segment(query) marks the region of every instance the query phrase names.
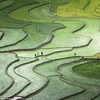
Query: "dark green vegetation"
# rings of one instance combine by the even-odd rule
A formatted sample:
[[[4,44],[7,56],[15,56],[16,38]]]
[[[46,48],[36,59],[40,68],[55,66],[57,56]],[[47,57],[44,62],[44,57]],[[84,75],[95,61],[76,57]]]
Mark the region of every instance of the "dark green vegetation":
[[[50,0],[51,4],[50,12],[51,11],[52,12],[56,12],[57,10],[57,6],[61,6],[67,4],[69,2],[66,0],[61,0],[63,1],[59,0],[55,1],[57,0]]]
[[[87,62],[89,63],[79,65],[74,67],[73,70],[75,72],[85,76],[95,78],[99,78],[100,80],[100,62],[98,61],[93,62],[95,61],[91,62]]]
[[[82,76],[79,75],[74,73],[72,69],[74,68],[72,67],[82,64],[84,64],[91,61],[92,60],[76,60],[78,61],[69,64],[61,65],[58,70],[60,74],[63,74],[61,80],[70,84],[74,85],[83,89],[83,91],[77,95],[75,95],[69,98],[65,98],[64,100],[85,100],[83,99],[87,100],[91,100],[93,98],[98,97],[98,95],[100,84],[100,80],[98,80]]]
[[[34,21],[33,26],[35,26],[39,28],[39,32],[42,34],[46,34],[49,35],[54,34],[52,33],[58,29],[66,27],[65,26],[58,23],[56,23],[52,22],[52,23],[47,22],[37,23],[39,22],[35,22]]]
[[[100,60],[99,62],[100,54],[100,42],[99,44],[100,36],[100,22],[99,18],[100,14],[100,1],[96,0],[37,0],[0,0],[0,77],[0,99],[4,99],[17,100],[18,97],[26,99],[24,100],[29,100],[29,98],[32,100],[100,100]],[[63,18],[65,17],[73,17],[71,18]],[[83,17],[81,18],[73,18],[75,17]]]

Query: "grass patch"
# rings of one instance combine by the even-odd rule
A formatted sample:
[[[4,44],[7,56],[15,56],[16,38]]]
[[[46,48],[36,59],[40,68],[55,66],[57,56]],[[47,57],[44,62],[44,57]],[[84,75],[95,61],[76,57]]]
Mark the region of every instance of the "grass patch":
[[[12,17],[16,19],[27,21],[27,20],[30,21],[37,21],[35,20],[40,21],[41,18],[41,17],[39,17],[41,13],[42,18],[41,22],[42,21],[46,22],[44,21],[46,20],[42,17],[46,17],[45,18],[48,19],[47,17],[49,17],[49,19],[54,20],[55,19],[59,17],[57,17],[52,13],[49,12],[51,11],[54,12],[56,11],[56,7],[59,5],[62,5],[68,2],[66,0],[62,0],[62,3],[60,0],[56,1],[50,0],[51,1],[46,0],[48,1],[41,0],[36,4],[34,4],[22,7],[11,12],[10,15]],[[28,15],[27,14],[27,13],[31,15],[31,17]],[[46,4],[48,5],[43,5]],[[42,12],[41,10],[42,8]],[[48,10],[50,9],[50,11]],[[37,17],[34,17],[35,16]]]
[[[34,68],[34,71],[42,75],[47,76],[59,75],[56,71],[57,67],[62,64],[72,62],[81,58],[82,57],[78,57],[76,58],[64,58],[56,60],[52,60],[43,64],[39,65]],[[44,59],[43,57],[42,59]]]
[[[57,6],[59,6],[67,4],[69,2],[66,0],[61,0],[63,1],[59,0],[55,1],[54,0],[50,0],[51,4],[50,12],[51,11],[52,12],[56,12],[57,8]]]
[[[29,96],[29,95],[34,93],[40,90],[44,87],[45,87],[46,83],[47,85],[48,79],[47,78],[38,74],[34,72],[33,73],[33,68],[38,64],[40,64],[47,61],[48,60],[38,60],[38,61],[25,65],[15,69],[15,72],[20,75],[26,78],[30,81],[30,85],[24,89],[21,93],[18,94],[18,96],[23,96],[24,97]]]
[[[11,64],[12,64],[16,61],[18,60],[15,56],[14,54],[4,53],[0,53],[0,76],[3,76],[1,77],[0,78],[0,94],[4,93],[8,88],[9,90],[9,86],[10,88],[13,83],[13,81],[12,77],[9,76],[7,72],[7,70]]]
[[[39,29],[40,33],[44,34],[48,34],[49,35],[54,33],[52,32],[56,32],[55,31],[65,27],[65,26],[60,23],[56,23],[50,22],[52,23],[48,22],[34,22],[33,25],[37,26]]]
[[[82,84],[69,81],[68,80],[64,78],[65,79],[62,78],[61,80],[68,83],[75,85],[83,89],[81,92],[77,93],[76,94],[69,97],[66,97],[62,100],[85,100],[83,99],[88,100],[94,98],[96,95],[97,97],[97,95],[99,91],[98,87],[93,86],[89,85],[86,85]],[[85,90],[85,91],[84,92],[84,90]]]
[[[5,21],[0,20],[0,23],[3,23],[1,24],[0,25],[0,28],[9,28],[16,29],[14,28],[21,29],[24,24],[25,26],[25,24],[13,23],[12,23]]]
[[[66,19],[75,20],[79,20],[83,22],[83,23],[87,25],[81,30],[76,33],[77,34],[89,37],[91,37],[92,41],[89,45],[81,48],[75,48],[71,51],[68,52],[64,51],[66,52],[61,52],[58,54],[54,53],[56,54],[50,55],[47,57],[52,59],[53,57],[54,59],[60,57],[66,57],[67,55],[67,57],[75,55],[73,54],[76,53],[78,57],[79,56],[90,56],[94,55],[99,52],[100,52],[100,50],[99,45],[100,47],[99,41],[97,44],[97,40],[98,42],[100,38],[99,34],[100,36],[99,27],[100,24],[99,23],[100,20],[99,19],[87,18],[68,18]]]
[[[69,76],[70,78],[69,77],[70,81],[74,81],[78,83],[90,85],[99,86],[99,83],[100,81],[95,79],[90,78],[82,76],[78,74],[75,74],[72,69],[73,67],[78,65],[87,63],[88,62],[92,62],[88,60],[79,60],[81,61],[77,61],[73,63],[64,65],[60,67],[58,71],[60,71],[64,76],[64,77],[68,78]],[[89,78],[89,82],[88,80]],[[70,75],[71,75],[71,76],[70,77]],[[98,83],[97,84],[97,82],[98,82]]]
[[[4,34],[4,36],[0,42],[0,47],[4,47],[16,44],[17,43],[24,39],[26,39],[24,38],[28,35],[22,31],[24,30],[18,29],[11,29],[3,28],[1,29],[0,29]]]
[[[26,79],[25,78],[20,76],[15,73],[15,68],[21,67],[25,65],[26,64],[27,66],[27,64],[35,61],[35,59],[33,58],[19,58],[19,61],[18,61],[10,66],[8,69],[8,74],[13,78],[14,82],[11,88],[1,96],[0,97],[3,98],[8,98],[13,96],[20,92],[26,87],[28,86],[30,82]],[[17,90],[16,88],[17,86]]]
[[[41,48],[59,48],[63,47],[61,48],[66,47],[70,47],[70,48],[83,46],[87,44],[88,44],[88,43],[90,40],[90,38],[86,37],[83,35],[84,36],[78,35],[73,33],[73,31],[80,29],[84,24],[82,22],[78,21],[69,21],[63,20],[65,21],[57,21],[58,23],[62,23],[67,27],[61,30],[56,31],[54,35],[55,38],[53,39],[51,43],[44,46]],[[78,41],[80,42],[77,42]]]
[[[11,5],[12,3],[13,5],[13,0],[2,0],[4,1],[0,1],[0,10]]]
[[[79,88],[65,83],[60,80],[59,77],[49,77],[50,80],[46,88],[44,89],[39,93],[35,95],[29,97],[35,100],[41,100],[39,99],[46,100],[51,100],[49,99],[54,100],[58,100],[66,96],[69,96],[78,92],[82,90]]]
[[[99,88],[100,82],[100,81],[95,79],[84,77],[78,74],[73,73],[72,69],[73,67],[78,65],[87,63],[89,60],[80,60],[82,61],[77,61],[73,63],[67,64],[60,67],[58,71],[62,74],[62,76],[61,80],[65,82],[67,82],[71,84],[82,88],[85,89],[85,92],[82,93],[71,97],[69,98],[63,99],[66,100],[85,100],[83,99],[87,100],[91,99],[96,96],[98,95],[99,90],[98,86]]]
[[[18,0],[14,0],[15,3],[14,3],[10,6],[2,10],[0,10],[0,14],[1,16],[0,17],[2,20],[16,23],[25,23],[25,22],[20,21],[10,18],[8,15],[9,12],[21,7],[32,3],[36,3],[36,1],[34,0],[26,1],[28,0],[22,0],[21,2]]]
[[[18,8],[32,3],[36,3],[36,1],[35,0],[31,0],[27,1],[28,0],[21,0],[21,2],[18,0],[14,0],[14,2],[14,4],[12,0],[12,3],[12,5],[7,7],[5,7],[5,9],[0,10],[0,19],[3,19],[1,20],[0,21],[0,23],[2,23],[2,25],[0,25],[0,27],[12,27],[21,28],[24,24],[28,23],[24,21],[19,20],[21,21],[17,20],[16,20],[10,17],[8,14],[9,13],[14,10]],[[11,1],[11,0],[8,0],[10,1]]]
[[[25,56],[32,56],[30,57],[34,56],[35,53],[38,53],[43,52],[45,56],[46,55],[54,53],[52,54],[54,55],[51,55],[47,56],[51,59],[56,59],[60,57],[62,58],[64,57],[73,56],[75,52],[79,55],[80,53],[80,57],[82,55],[83,57],[84,53],[84,51],[87,55],[89,54],[91,54],[84,49],[88,48],[90,50],[92,51],[90,52],[93,52],[90,46],[90,49],[87,47],[89,46],[87,46],[83,48],[79,48],[74,50],[71,48],[76,47],[76,48],[79,47],[84,46],[88,44],[90,41],[91,40],[90,36],[91,34],[93,39],[94,37],[94,40],[90,45],[92,44],[93,46],[94,42],[96,42],[97,35],[96,35],[92,33],[90,33],[95,31],[93,29],[92,31],[91,31],[91,27],[95,26],[98,23],[95,23],[95,25],[90,22],[95,22],[95,20],[93,19],[89,19],[91,21],[88,21],[88,19],[84,19],[85,20],[79,19],[79,20],[81,21],[77,21],[78,19],[74,19],[68,18],[70,19],[66,19],[63,21],[58,21],[54,23],[63,23],[66,27],[66,28],[59,30],[57,30],[54,34],[54,38],[51,43],[48,44],[37,50],[29,52],[30,51],[25,52]],[[82,27],[84,24],[84,23],[86,24],[87,24],[84,28],[80,30],[78,32],[78,28],[79,30],[81,26]],[[76,34],[71,32],[76,31],[77,30]],[[19,51],[17,54],[21,55],[21,54]],[[96,31],[95,32],[97,34],[98,34],[100,33]],[[22,56],[24,56],[24,54],[22,51]],[[90,28],[88,31],[87,27]],[[89,27],[87,26],[92,25]],[[97,30],[97,28],[95,27],[96,29],[95,30]],[[83,23],[81,22],[85,22]],[[80,42],[77,42],[78,41]],[[96,49],[95,50],[96,52]],[[57,53],[58,52],[60,53]]]
[[[42,6],[42,5],[47,3],[47,1],[42,0],[38,2],[34,4],[35,3],[33,3],[29,5],[23,6],[17,9],[15,9],[15,10],[10,12],[9,15],[13,18],[19,20],[27,21],[38,22],[39,20],[30,16],[29,15],[29,11],[32,9],[37,8],[41,6]],[[23,12],[23,13],[22,14],[22,12]]]
[[[45,4],[47,5],[43,5],[39,7],[31,9],[29,12],[29,15],[36,19],[41,20],[52,21],[57,19],[57,16],[56,16],[52,13],[49,11],[51,5],[49,4]]]
[[[28,25],[23,28],[25,29],[23,29],[26,34],[28,34],[27,38],[26,38],[22,41],[18,43],[15,45],[3,48],[4,49],[0,49],[2,51],[6,51],[19,50],[24,50],[33,49],[38,47],[46,43],[51,40],[52,36],[53,35],[44,35],[38,32],[38,29],[32,25]]]
[[[96,62],[89,62],[85,64],[79,65],[73,68],[73,71],[82,75],[89,77],[95,78],[99,78],[100,80],[100,62],[98,61],[94,61]]]

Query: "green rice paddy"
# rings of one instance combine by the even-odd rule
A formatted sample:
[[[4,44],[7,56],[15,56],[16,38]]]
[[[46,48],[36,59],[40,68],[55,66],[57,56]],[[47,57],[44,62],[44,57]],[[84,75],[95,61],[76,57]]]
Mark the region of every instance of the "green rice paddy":
[[[99,65],[100,62],[98,61],[94,61],[96,62],[91,62],[77,66],[73,68],[74,72],[81,74],[88,77],[96,78],[100,78],[100,71],[99,73],[100,69],[100,63]]]
[[[0,99],[7,100],[24,100],[22,99],[29,100],[86,100],[100,100],[100,42],[99,44],[100,36],[100,1],[96,0],[38,0],[0,0],[0,77]]]

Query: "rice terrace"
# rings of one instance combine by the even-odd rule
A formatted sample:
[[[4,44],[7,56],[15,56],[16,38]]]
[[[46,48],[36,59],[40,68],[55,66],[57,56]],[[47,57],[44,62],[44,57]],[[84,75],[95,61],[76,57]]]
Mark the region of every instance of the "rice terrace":
[[[100,0],[0,0],[0,100],[100,100]]]

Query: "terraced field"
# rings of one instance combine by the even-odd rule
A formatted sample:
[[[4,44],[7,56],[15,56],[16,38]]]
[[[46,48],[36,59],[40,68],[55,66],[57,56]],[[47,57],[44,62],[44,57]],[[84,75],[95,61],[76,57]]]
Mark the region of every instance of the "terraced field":
[[[0,99],[3,100],[100,100],[100,42],[99,44],[100,36],[100,1],[98,0],[40,0],[0,0],[0,76],[1,74],[0,81]]]

